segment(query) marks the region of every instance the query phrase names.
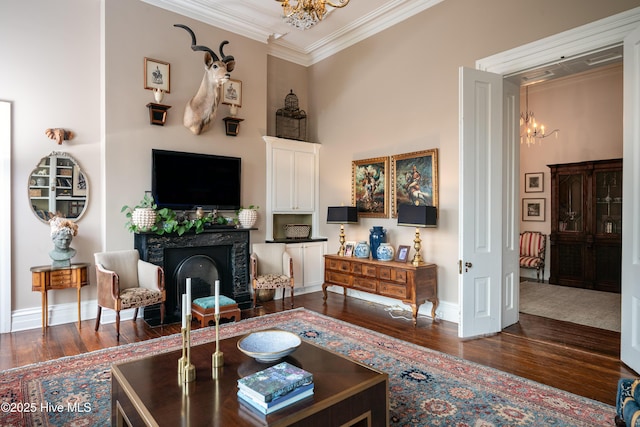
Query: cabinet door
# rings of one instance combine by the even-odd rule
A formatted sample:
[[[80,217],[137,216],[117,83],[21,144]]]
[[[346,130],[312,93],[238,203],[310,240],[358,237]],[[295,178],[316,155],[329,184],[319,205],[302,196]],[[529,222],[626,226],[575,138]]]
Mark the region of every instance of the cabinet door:
[[[308,286],[321,285],[324,280],[324,266],[325,242],[314,242],[305,244],[304,251],[304,286]]]
[[[295,165],[294,182],[294,210],[308,212],[313,212],[314,208],[315,192],[315,178],[316,174],[315,167],[315,155],[311,152],[295,152],[294,161]]]
[[[294,200],[293,196],[294,186],[294,174],[295,152],[291,150],[274,148],[272,154],[273,158],[272,171],[272,206],[273,211],[286,212],[292,211],[294,207]]]

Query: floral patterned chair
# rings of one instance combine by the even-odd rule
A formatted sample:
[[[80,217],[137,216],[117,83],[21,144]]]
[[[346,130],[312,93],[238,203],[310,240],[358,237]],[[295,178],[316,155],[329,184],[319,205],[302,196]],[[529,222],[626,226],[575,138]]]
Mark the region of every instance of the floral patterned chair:
[[[294,296],[294,284],[293,261],[290,255],[286,250],[286,245],[283,243],[263,243],[259,244],[253,244],[250,258],[253,293],[253,306],[256,307],[257,295],[259,289],[275,289],[282,288],[282,298],[284,299],[286,288],[290,288],[291,304],[293,308]]]
[[[119,341],[120,311],[126,309],[135,308],[133,319],[135,323],[139,308],[157,304],[160,304],[160,312],[161,324],[164,320],[166,294],[164,284],[164,273],[162,268],[146,261],[140,260],[138,251],[134,249],[118,251],[95,253],[96,272],[98,293],[98,307],[95,330],[99,329],[102,307],[116,310],[116,327],[117,337]]]

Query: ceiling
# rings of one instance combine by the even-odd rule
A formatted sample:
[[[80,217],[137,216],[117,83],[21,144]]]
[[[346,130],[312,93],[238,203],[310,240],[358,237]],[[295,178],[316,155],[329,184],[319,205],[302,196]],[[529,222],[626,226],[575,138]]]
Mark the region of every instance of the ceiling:
[[[444,0],[351,0],[349,4],[343,8],[330,10],[323,20],[308,30],[300,30],[284,23],[281,17],[282,13],[281,3],[276,0],[141,0],[144,2],[164,9],[267,44],[270,55],[305,66],[311,65],[437,4]]]

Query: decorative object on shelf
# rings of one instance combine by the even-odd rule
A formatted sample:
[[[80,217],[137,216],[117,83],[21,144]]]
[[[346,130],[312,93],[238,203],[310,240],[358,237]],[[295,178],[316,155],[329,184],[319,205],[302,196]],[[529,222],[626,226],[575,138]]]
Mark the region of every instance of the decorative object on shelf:
[[[354,249],[354,255],[356,258],[367,259],[370,257],[370,248],[366,241],[359,241],[356,245]]]
[[[344,223],[358,223],[358,215],[357,208],[352,206],[336,206],[334,207],[328,207],[327,216],[327,224],[340,224],[340,231],[339,240],[340,244],[338,254],[343,257],[345,253],[345,242]]]
[[[406,262],[408,258],[410,247],[405,245],[399,245],[398,249],[395,256],[395,261],[400,262]]]
[[[283,19],[287,24],[299,29],[305,30],[310,28],[319,22],[334,8],[342,8],[346,6],[350,0],[338,0],[338,3],[334,3],[328,0],[296,0],[295,5],[291,5],[290,0],[275,0],[282,3]]]
[[[401,226],[411,226],[416,227],[414,242],[414,247],[415,253],[412,261],[412,265],[417,266],[424,262],[420,254],[421,246],[421,241],[419,228],[430,227],[437,227],[437,209],[433,206],[409,205],[402,204],[399,208],[397,224]]]
[[[434,206],[438,207],[438,149],[430,149],[422,151],[396,155],[392,156],[392,173],[393,201],[392,216],[397,218],[399,206],[403,204],[414,205]]]
[[[167,111],[172,107],[168,105],[159,104],[155,103],[149,103],[145,106],[149,109],[149,116],[150,124],[155,125],[163,126],[166,122],[167,116]]]
[[[377,251],[379,245],[386,242],[386,230],[381,226],[373,226],[370,230],[370,234],[369,239],[371,255],[372,259],[378,259],[377,256],[378,256]]]
[[[73,237],[77,235],[78,225],[74,222],[62,217],[56,216],[49,221],[50,227],[50,234],[55,248],[49,252],[50,257],[52,260],[52,267],[70,267],[71,265],[70,259],[76,254],[76,250],[70,247]]]
[[[352,204],[357,207],[358,215],[362,217],[377,217],[381,218],[388,217],[388,181],[389,157],[379,157],[375,158],[352,161]]]
[[[394,254],[395,252],[393,246],[390,245],[392,244],[386,243],[380,243],[376,251],[377,259],[381,261],[392,261],[394,258]]]
[[[301,344],[301,340],[297,335],[287,331],[279,330],[266,330],[251,333],[240,339],[237,343],[237,348],[245,354],[262,363],[268,363],[276,361],[294,352]]]
[[[535,119],[533,111],[529,110],[528,101],[528,93],[529,86],[525,86],[525,112],[521,113],[520,122],[521,129],[520,140],[521,144],[526,143],[528,147],[532,144],[535,144],[536,140],[542,139],[554,134],[558,137],[559,129],[555,129],[549,133],[545,133],[545,126],[540,124],[539,128]]]
[[[240,122],[244,120],[244,119],[239,118],[231,116],[226,116],[223,120],[225,123],[225,131],[227,136],[237,136],[239,132]]]
[[[258,215],[257,210],[260,208],[257,206],[251,205],[247,208],[241,208],[238,212],[238,219],[240,224],[242,228],[250,228],[254,226],[257,220]]]
[[[544,180],[543,182],[544,172],[540,172],[538,173],[525,173],[525,193],[540,192],[544,192]]]
[[[290,93],[285,98],[285,107],[276,111],[276,137],[305,141],[306,139],[306,125],[307,115],[305,111],[299,109],[298,98],[291,88]]]
[[[198,135],[205,131],[213,120],[217,111],[217,108],[221,100],[220,88],[230,77],[229,73],[231,73],[235,67],[235,61],[234,57],[223,53],[223,46],[229,43],[225,40],[219,46],[220,59],[213,50],[205,46],[196,44],[196,38],[194,33],[190,28],[185,25],[179,24],[174,24],[175,27],[184,28],[190,35],[192,40],[191,47],[192,51],[204,51],[205,72],[201,83],[197,92],[191,99],[186,106],[182,124],[189,129],[193,134]]]
[[[291,239],[304,239],[308,238],[311,230],[311,226],[306,224],[284,224],[283,227],[286,238]]]
[[[153,90],[154,94],[154,98],[157,104],[161,103],[164,97],[165,91],[159,88],[154,88]]]
[[[63,141],[71,140],[75,136],[72,131],[61,128],[50,128],[45,130],[45,134],[47,137],[56,141],[58,145],[61,145]]]
[[[135,207],[130,207],[126,205],[122,207],[121,212],[126,212],[126,216],[129,220],[127,226],[132,232],[136,232],[140,231],[145,232],[151,230],[155,224],[157,219],[157,214],[156,210],[157,206],[150,193],[146,192],[142,200]]]
[[[545,222],[545,198],[523,198],[522,203],[522,221],[538,221]]]

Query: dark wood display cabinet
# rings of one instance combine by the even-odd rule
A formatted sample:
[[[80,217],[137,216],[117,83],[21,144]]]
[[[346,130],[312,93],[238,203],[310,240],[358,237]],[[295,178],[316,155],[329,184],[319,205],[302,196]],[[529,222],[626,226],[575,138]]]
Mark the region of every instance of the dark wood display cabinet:
[[[551,188],[550,283],[555,284],[611,292],[620,293],[621,277],[622,190],[622,159],[613,159],[576,163],[549,165],[551,173]]]

